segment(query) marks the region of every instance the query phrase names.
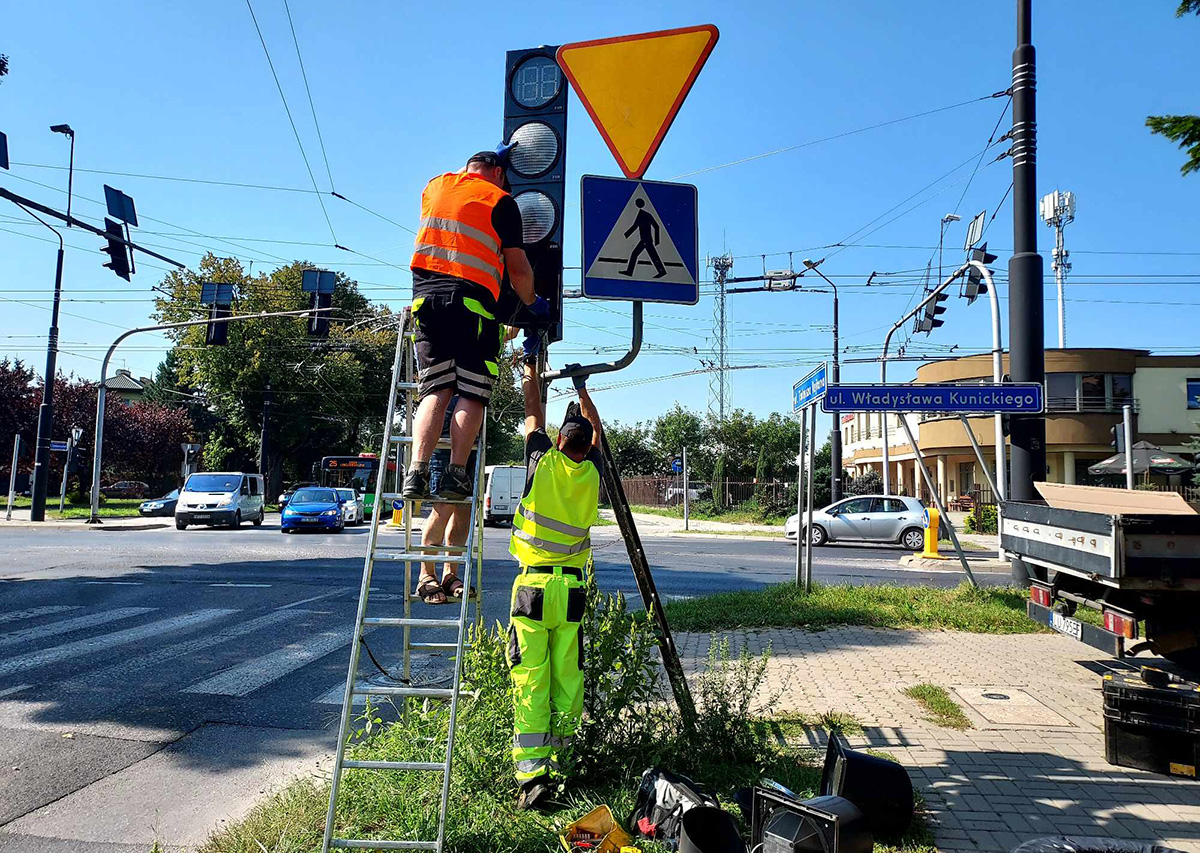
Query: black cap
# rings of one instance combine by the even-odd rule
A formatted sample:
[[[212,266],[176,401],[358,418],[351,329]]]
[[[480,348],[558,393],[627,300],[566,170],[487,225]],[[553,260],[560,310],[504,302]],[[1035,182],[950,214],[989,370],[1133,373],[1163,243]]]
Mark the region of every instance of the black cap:
[[[475,162],[481,162],[491,167],[501,167],[506,169],[510,166],[509,157],[511,151],[518,143],[514,142],[509,144],[500,143],[495,150],[487,151],[481,151],[471,156],[467,161],[468,165]]]
[[[592,443],[594,432],[592,425],[589,420],[581,416],[568,416],[563,422],[558,432],[565,442],[577,445],[581,444],[588,445]]]

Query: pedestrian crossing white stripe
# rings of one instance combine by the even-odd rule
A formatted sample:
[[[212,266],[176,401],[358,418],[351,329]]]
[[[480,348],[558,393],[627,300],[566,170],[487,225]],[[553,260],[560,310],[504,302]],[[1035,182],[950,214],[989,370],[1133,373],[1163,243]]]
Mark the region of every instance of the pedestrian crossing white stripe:
[[[274,652],[232,667],[210,678],[185,688],[183,692],[239,696],[244,696],[351,642],[353,637],[349,631],[325,631],[299,642],[290,644]]]
[[[49,615],[62,612],[78,609],[78,606],[57,605],[59,606],[44,606],[31,608],[23,610],[0,614],[0,623],[15,621]]]
[[[22,684],[0,690],[0,697],[5,697],[22,691],[31,687],[31,684]]]
[[[167,660],[191,655],[234,639],[303,615],[306,611],[273,611],[245,622],[234,624],[214,634],[159,648],[148,654],[121,661],[99,670],[89,672],[81,678],[73,680],[68,686],[80,686],[123,682],[131,675]]]
[[[206,609],[103,635],[95,636],[0,661],[0,676],[31,669],[138,641],[157,634],[189,628],[235,613],[236,609]]]
[[[313,701],[320,704],[329,704],[341,706],[344,700],[346,681],[343,679]],[[366,697],[362,695],[358,695],[353,698],[353,706],[361,706],[365,704]]]
[[[0,635],[0,648],[35,641],[41,639],[101,625],[152,611],[156,608],[134,607],[102,611]]]

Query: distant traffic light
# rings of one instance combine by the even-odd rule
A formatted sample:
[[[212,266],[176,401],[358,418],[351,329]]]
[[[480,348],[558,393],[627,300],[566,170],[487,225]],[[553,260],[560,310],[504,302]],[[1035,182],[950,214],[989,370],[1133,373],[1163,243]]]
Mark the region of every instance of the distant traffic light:
[[[201,284],[201,304],[209,307],[209,321],[206,327],[206,334],[205,341],[206,345],[213,345],[222,346],[228,343],[227,323],[222,319],[232,315],[233,283],[216,283],[206,282]]]
[[[914,326],[914,332],[923,332],[928,333],[944,324],[944,320],[940,319],[939,315],[945,313],[946,307],[942,304],[948,297],[944,292],[940,292],[926,304],[921,314],[917,316]]]
[[[553,342],[562,338],[563,217],[565,206],[565,156],[567,121],[568,86],[555,57],[557,47],[542,46],[531,49],[508,51],[506,57],[503,142],[519,144],[512,150],[507,175],[513,196],[522,214],[524,247],[534,273],[535,292],[550,303],[550,337]],[[508,317],[510,309],[518,309],[514,319],[517,325],[527,326],[532,322],[509,290],[500,314]]]
[[[1123,423],[1111,426],[1110,431],[1112,438],[1110,441],[1110,446],[1115,452],[1120,453],[1125,452],[1125,440]]]
[[[110,269],[120,277],[130,282],[130,261],[125,239],[124,231],[120,222],[105,218],[105,230],[107,237],[107,245],[101,250],[110,256],[110,261],[102,266]]]
[[[307,331],[310,336],[323,338],[328,336],[330,324],[328,311],[317,311],[317,309],[329,309],[332,305],[333,294],[336,286],[336,275],[333,271],[317,270],[304,270],[302,276],[302,290],[310,294],[309,306],[311,313],[308,319]]]
[[[968,270],[964,293],[968,300],[968,305],[979,296],[987,293],[987,286],[983,279],[983,275],[976,267],[972,266]],[[980,262],[990,270],[993,263],[997,260],[998,256],[987,251],[987,242],[970,250],[970,260]]]

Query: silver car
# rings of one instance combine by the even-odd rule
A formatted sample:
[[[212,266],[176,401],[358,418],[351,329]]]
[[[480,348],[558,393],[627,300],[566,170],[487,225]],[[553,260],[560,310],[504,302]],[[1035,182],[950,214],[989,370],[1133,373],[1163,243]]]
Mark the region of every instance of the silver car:
[[[811,540],[815,546],[834,541],[864,541],[897,543],[909,550],[921,550],[924,542],[924,504],[916,497],[868,495],[848,498],[813,512]],[[794,514],[785,522],[785,538],[797,542],[800,531],[799,516]]]
[[[348,525],[359,525],[365,521],[365,511],[363,498],[356,490],[347,488],[338,488],[336,492],[343,511],[343,522]]]

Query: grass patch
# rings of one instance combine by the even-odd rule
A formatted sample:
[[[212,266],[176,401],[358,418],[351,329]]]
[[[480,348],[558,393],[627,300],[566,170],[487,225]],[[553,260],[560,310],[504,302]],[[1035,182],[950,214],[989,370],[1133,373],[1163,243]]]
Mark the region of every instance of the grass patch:
[[[1026,592],[1013,588],[974,589],[965,583],[953,589],[918,586],[860,586],[814,584],[809,595],[792,582],[751,590],[725,592],[703,597],[669,602],[664,609],[674,631],[707,632],[743,628],[798,627],[816,629],[839,625],[956,630],[978,633],[1036,633],[1050,630],[1028,619],[1025,613]]]
[[[58,511],[58,494],[47,497],[46,514],[48,518],[65,519],[90,518],[90,499],[80,503],[73,502],[68,496],[63,513]],[[138,507],[146,499],[120,498],[107,498],[99,505],[98,512],[99,517],[122,517],[139,516]],[[30,509],[31,499],[27,497],[15,497],[13,505],[14,509]]]
[[[768,531],[752,529],[742,530],[730,530],[690,529],[686,530],[673,531],[677,533],[691,534],[716,535],[742,537],[754,537],[778,539],[782,541],[784,539],[782,531]]]
[[[951,698],[946,690],[940,686],[929,683],[922,683],[904,689],[903,693],[920,704],[930,716],[925,719],[943,727],[958,730],[973,728],[971,722],[956,702]]]
[[[777,714],[765,719],[764,723],[775,737],[787,741],[804,741],[810,729],[822,729],[830,733],[853,735],[861,734],[864,726],[851,714],[831,710],[820,713],[789,712]]]
[[[690,506],[689,511],[689,518],[699,520],[719,521],[740,524],[777,525],[782,527],[787,516],[763,515],[754,510],[734,509],[718,513],[705,512]],[[631,511],[638,513],[643,513],[682,519],[683,515],[682,506],[669,506],[631,505]]]

